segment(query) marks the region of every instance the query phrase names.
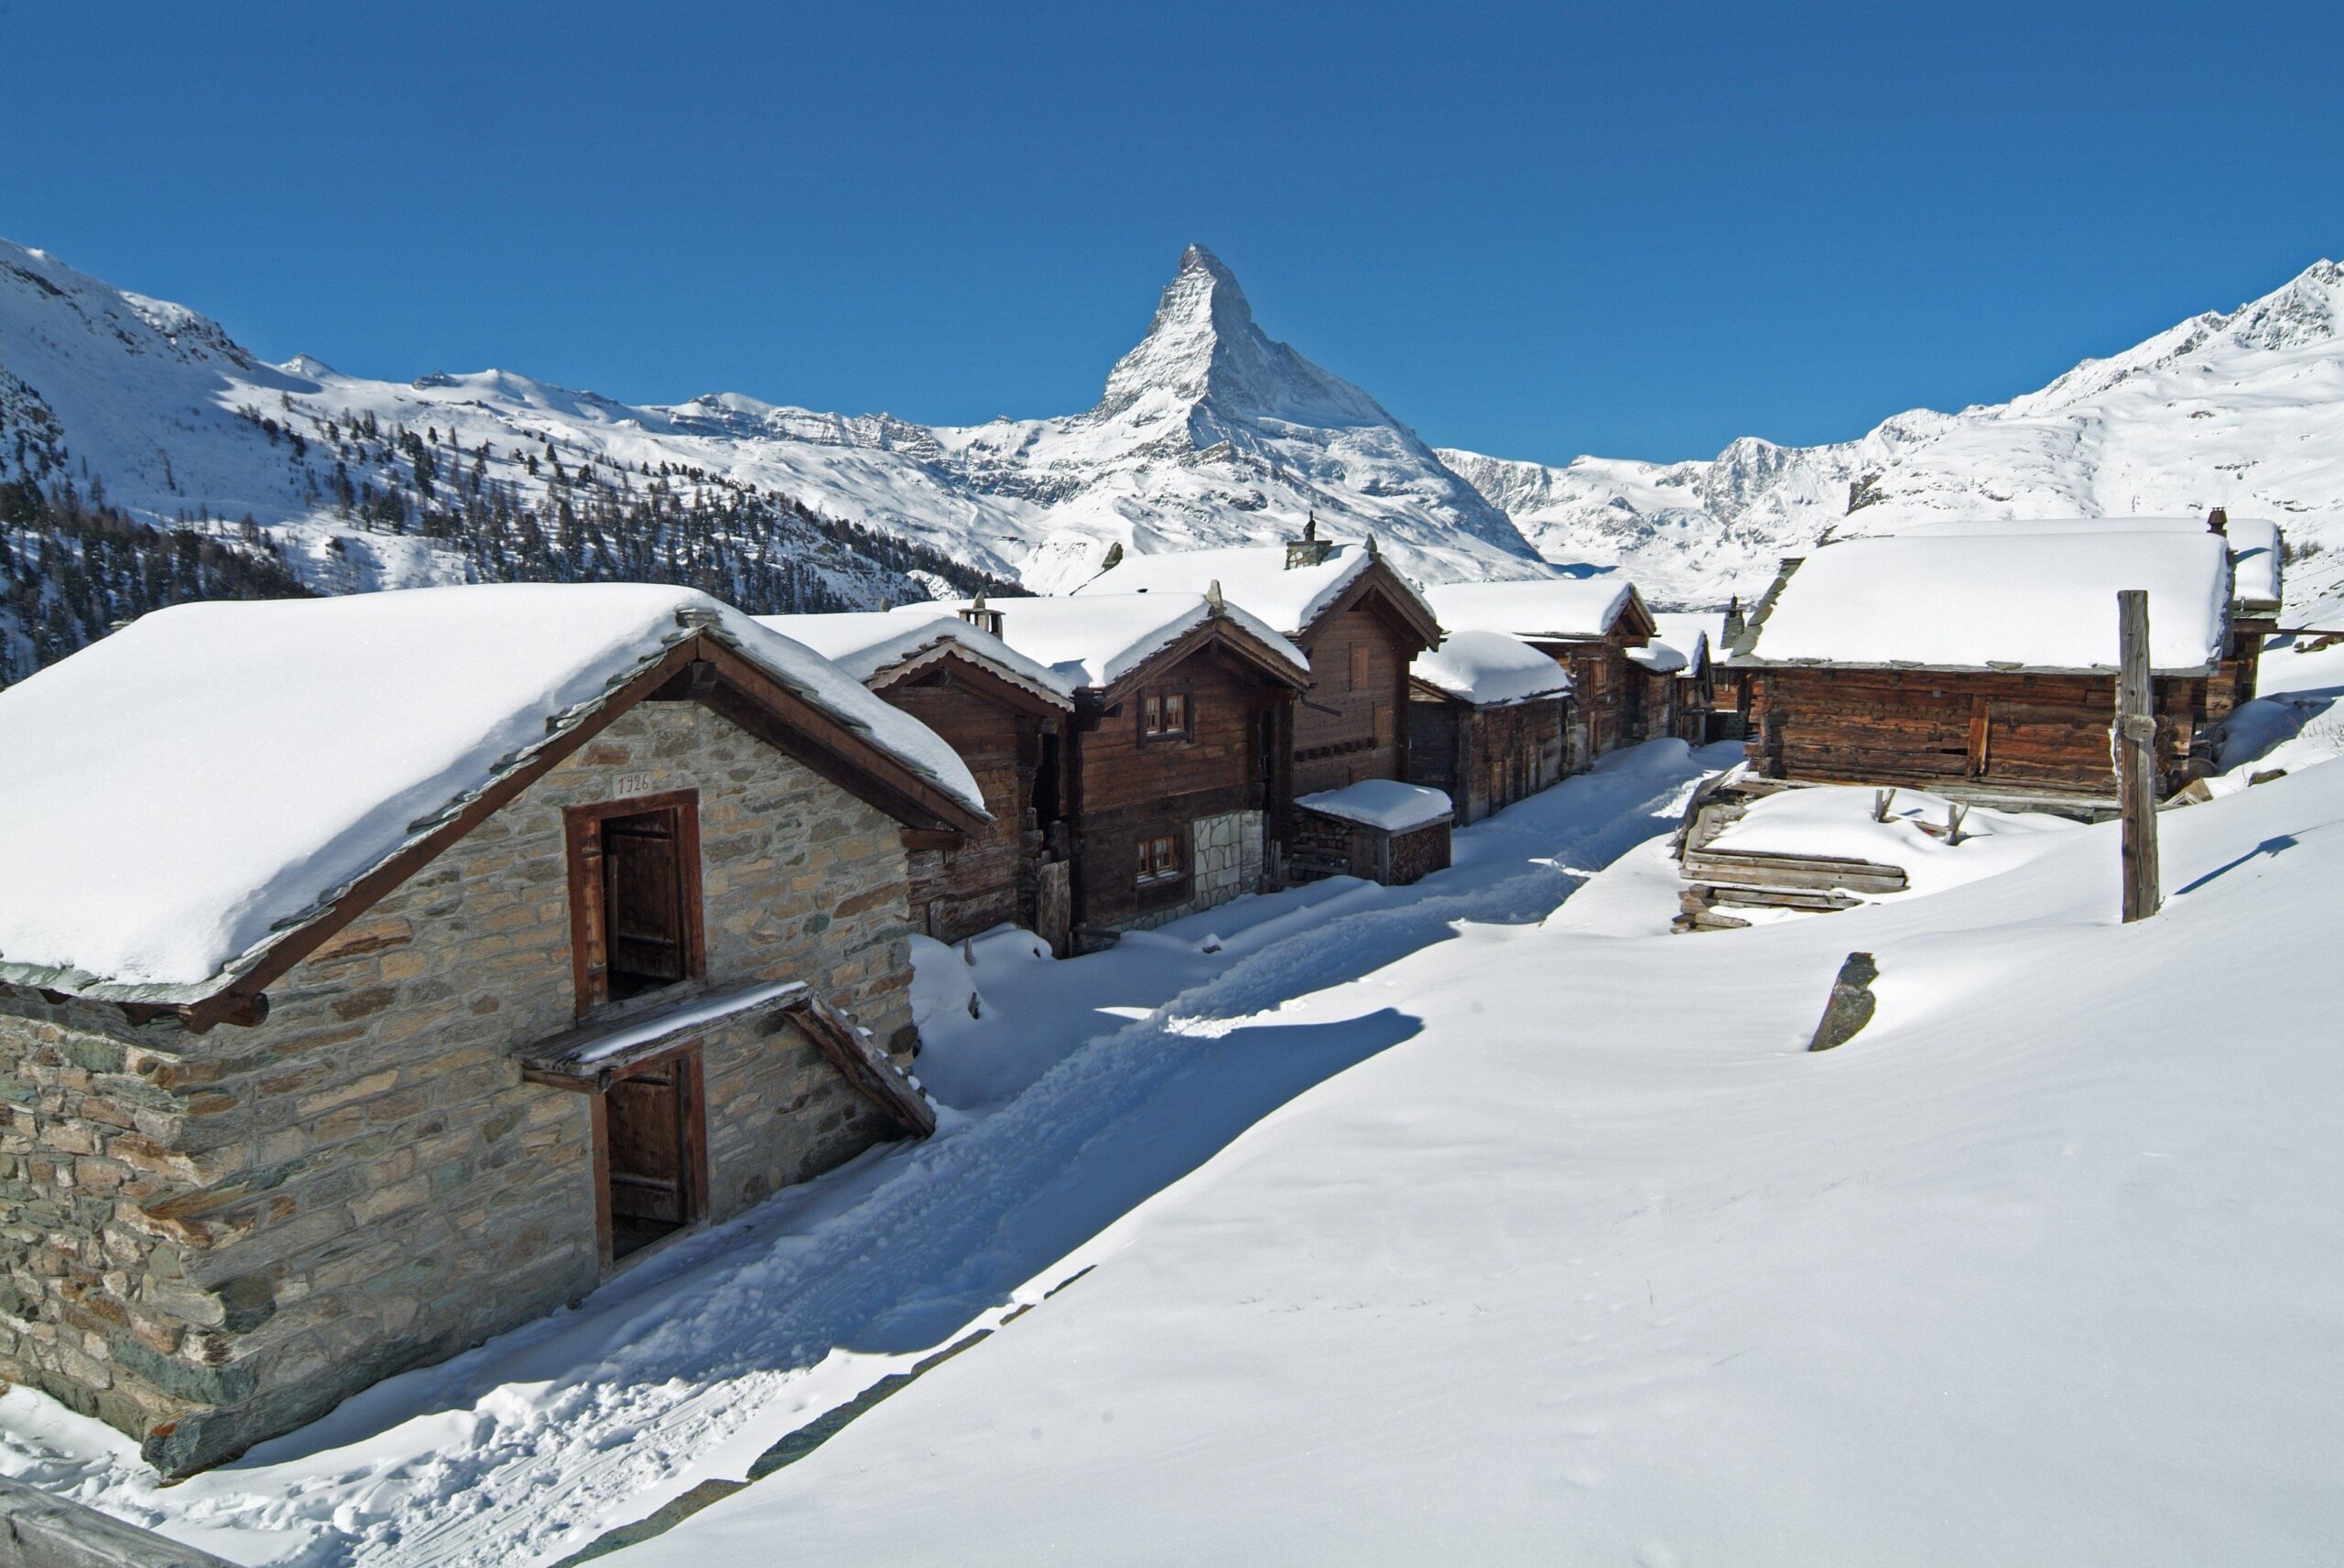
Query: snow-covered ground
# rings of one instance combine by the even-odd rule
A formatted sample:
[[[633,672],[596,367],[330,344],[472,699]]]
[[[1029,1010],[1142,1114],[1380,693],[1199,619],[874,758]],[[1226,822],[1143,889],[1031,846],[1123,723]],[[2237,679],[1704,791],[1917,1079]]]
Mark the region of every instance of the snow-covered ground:
[[[2154,921],[2121,925],[2115,826],[2056,832],[2026,864],[1937,893],[1767,928],[1690,936],[1614,935],[1558,920],[1472,925],[1362,973],[1356,961],[1292,968],[1275,992],[1208,987],[1145,1026],[1149,1038],[1212,1042],[1167,1095],[1240,1107],[1241,1137],[1065,1260],[1094,1271],[975,1352],[940,1367],[801,1462],[611,1561],[621,1568],[744,1568],[775,1559],[887,1563],[2330,1563],[2344,1528],[2344,1144],[2333,1133],[2344,1086],[2332,977],[2336,889],[2344,879],[2344,767],[2319,766],[2161,818],[2167,904]],[[1879,1013],[1853,1042],[1825,1056],[1803,1052],[1835,971],[1851,948],[1877,956]],[[1322,1079],[1269,1116],[1259,1084]],[[1016,1028],[1031,987],[993,999]]]
[[[2344,1186],[2331,968],[2333,890],[2344,874],[2344,768],[2320,766],[2161,816],[2168,904],[2154,922],[2121,926],[2113,826],[1985,835],[2000,870],[1843,913],[1740,932],[1666,936],[1633,892],[1698,776],[1734,756],[1656,741],[1457,835],[1458,867],[1406,890],[1338,881],[1227,906],[1063,964],[1015,932],[918,952],[927,1081],[950,1109],[930,1143],[881,1150],[624,1277],[574,1311],[379,1388],[231,1467],[158,1489],[125,1442],[19,1390],[0,1400],[0,1466],[253,1564],[547,1564],[711,1478],[737,1478],[776,1439],[979,1326],[1001,1331],[902,1390],[798,1462],[609,1561],[624,1568],[758,1568],[776,1560],[975,1563],[1268,1562],[2278,1563],[2323,1562],[2343,1525]],[[1877,957],[1879,1014],[1852,1043],[1823,1057],[1802,1050],[1841,957]]]
[[[128,1441],[22,1389],[0,1397],[0,1472],[42,1484],[244,1563],[338,1568],[344,1564],[523,1565],[550,1563],[711,1477],[739,1477],[772,1443],[971,1329],[998,1323],[1085,1266],[1086,1249],[1298,1097],[1417,1030],[1401,1012],[1325,1029],[1305,1021],[1265,1040],[1249,1020],[1430,947],[1451,947],[1491,924],[1531,930],[1588,875],[1644,838],[1670,830],[1696,778],[1732,758],[1666,741],[1606,759],[1600,768],[1455,837],[1457,866],[1405,890],[1343,880],[1224,906],[1076,961],[1053,963],[1013,933],[975,943],[973,976],[945,947],[922,946],[923,1076],[948,1108],[936,1139],[879,1151],[646,1262],[582,1304],[443,1365],[393,1379],[233,1465],[161,1488]]]

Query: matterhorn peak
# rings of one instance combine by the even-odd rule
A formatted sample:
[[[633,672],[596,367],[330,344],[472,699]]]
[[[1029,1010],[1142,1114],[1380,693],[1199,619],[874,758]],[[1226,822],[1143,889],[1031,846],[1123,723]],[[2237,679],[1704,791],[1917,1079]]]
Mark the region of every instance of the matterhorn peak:
[[[1364,392],[1317,367],[1286,344],[1270,340],[1255,324],[1250,305],[1233,273],[1207,247],[1192,243],[1183,253],[1177,271],[1164,290],[1146,337],[1112,368],[1096,416],[1110,417],[1134,411],[1144,419],[1180,411],[1206,411],[1225,419],[1250,422],[1266,418],[1294,424],[1335,427],[1391,424],[1390,416]]]

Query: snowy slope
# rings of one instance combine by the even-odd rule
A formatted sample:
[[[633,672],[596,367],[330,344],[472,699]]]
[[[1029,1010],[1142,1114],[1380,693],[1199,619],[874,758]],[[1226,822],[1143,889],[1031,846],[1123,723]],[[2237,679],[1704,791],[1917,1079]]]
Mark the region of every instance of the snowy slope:
[[[2339,1284],[2344,1151],[2330,1132],[2344,1067],[2334,1050],[2328,891],[2344,872],[2344,769],[2328,766],[2164,819],[2169,905],[2146,925],[2118,925],[2115,826],[2057,830],[1999,874],[1895,904],[1711,937],[1490,925],[1275,1008],[1204,1010],[1184,1031],[1215,1044],[1232,1077],[1265,1061],[1347,1052],[1357,1065],[1260,1121],[1203,1169],[1065,1260],[1092,1271],[971,1354],[942,1366],[804,1460],[612,1561],[615,1568],[751,1568],[784,1540],[808,1560],[932,1563],[2181,1564],[2328,1562],[2344,1519]],[[1824,1056],[1802,1049],[1841,957],[1852,947],[1878,956],[1880,1013],[1853,1043]]]
[[[251,516],[288,535],[316,586],[335,591],[463,579],[482,573],[443,543],[358,522],[342,483],[417,489],[416,460],[397,433],[426,434],[438,495],[479,481],[541,499],[581,471],[638,494],[654,473],[673,490],[787,497],[819,513],[923,542],[970,566],[1048,590],[1092,574],[1111,543],[1141,552],[1259,542],[1295,531],[1311,511],[1339,537],[1374,531],[1402,568],[1434,579],[1542,570],[1513,524],[1366,395],[1264,334],[1233,276],[1200,246],[1186,253],[1144,340],[1112,368],[1101,404],[1076,416],[936,429],[880,415],[844,417],[720,393],[672,406],[635,406],[501,370],[424,375],[406,384],[345,376],[310,357],[266,366],[194,311],[119,291],[40,253],[0,243],[0,477],[98,479],[113,502],[152,518]],[[905,595],[875,579],[830,584],[850,603]]]
[[[2291,571],[2291,598],[2300,605],[2337,594],[2344,576],[2344,267],[2323,259],[2274,292],[2227,314],[2201,314],[2109,359],[2087,360],[2044,388],[2000,405],[1895,415],[1856,441],[1792,449],[1745,437],[1711,461],[1655,464],[1583,457],[1558,468],[1443,449],[1440,458],[1507,514],[1550,560],[1624,564],[1651,599],[1704,604],[1763,589],[1779,556],[1801,550],[1853,511],[1870,530],[1949,517],[2028,517],[2200,514],[2211,506],[2280,521],[2297,547],[2317,544],[2322,552]]]

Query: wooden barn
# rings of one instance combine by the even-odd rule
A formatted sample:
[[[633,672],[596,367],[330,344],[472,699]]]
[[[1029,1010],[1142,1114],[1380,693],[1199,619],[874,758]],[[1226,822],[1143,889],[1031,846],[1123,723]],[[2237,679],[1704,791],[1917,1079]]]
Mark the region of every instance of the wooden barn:
[[[1440,629],[1427,600],[1378,555],[1373,544],[1340,543],[1319,538],[1314,523],[1286,545],[1126,556],[1076,592],[1203,592],[1217,582],[1225,597],[1295,643],[1310,661],[1310,684],[1294,707],[1291,772],[1296,794],[1325,791],[1366,779],[1406,779],[1408,673],[1412,658],[1439,642]]]
[[[2138,588],[2149,593],[2159,795],[2170,794],[2208,765],[2209,727],[2234,701],[2233,568],[2227,540],[2204,529],[2131,529],[2116,524],[1943,525],[1829,543],[1786,563],[1733,651],[1732,666],[1750,692],[1750,762],[1765,778],[1915,786],[1987,804],[2059,807],[2084,816],[2113,811],[2115,784],[2110,739],[2119,662],[2117,592]]]
[[[368,1383],[571,1302],[656,1241],[729,1216],[882,1140],[928,1130],[933,1113],[902,1072],[913,1054],[905,833],[976,833],[986,822],[977,784],[943,741],[808,650],[697,591],[631,585],[496,585],[161,610],[0,695],[0,1372],[134,1435],[159,1470],[185,1475],[320,1415]]]
[[[2115,534],[2213,535],[2223,539],[2230,556],[2232,575],[2230,634],[2221,670],[2208,695],[2208,717],[2216,722],[2256,693],[2262,644],[2277,631],[2284,598],[2284,534],[2275,523],[2258,519],[2230,520],[2225,509],[2214,508],[2203,520],[2188,517],[2024,520],[1961,520],[1908,526],[1894,531],[1901,535],[1946,538],[1961,537],[2024,538],[2067,533],[2089,537]]]
[[[761,623],[808,645],[945,740],[965,762],[982,791],[991,823],[947,846],[924,835],[909,835],[912,919],[916,930],[953,943],[1006,923],[1043,935],[1058,952],[1066,951],[1070,920],[1070,871],[1059,797],[1065,730],[1074,708],[1071,689],[1056,673],[1020,654],[983,629],[993,612],[981,604],[960,613],[860,612],[762,617]]]
[[[1470,825],[1553,784],[1581,764],[1570,752],[1570,676],[1557,661],[1516,638],[1492,632],[1451,633],[1438,650],[1418,654],[1412,666],[1409,716],[1411,782],[1443,791],[1452,799],[1457,825]]]
[[[1291,642],[1220,595],[1156,592],[992,600],[983,607],[993,633],[1014,650],[1054,672],[1073,693],[1075,710],[1062,760],[1060,797],[1072,873],[1074,946],[1101,946],[1122,930],[1154,926],[1268,887],[1272,874],[1270,819],[1292,797],[1287,773],[1294,698],[1309,682],[1308,659]]]
[[[1668,732],[1669,708],[1654,707],[1669,701],[1666,685],[1655,683],[1652,671],[1631,659],[1630,652],[1649,645],[1656,625],[1633,584],[1613,575],[1584,578],[1551,578],[1534,581],[1447,585],[1429,589],[1427,597],[1446,631],[1495,631],[1519,638],[1560,663],[1572,677],[1574,720],[1580,731],[1572,752],[1588,762],[1619,746]]]

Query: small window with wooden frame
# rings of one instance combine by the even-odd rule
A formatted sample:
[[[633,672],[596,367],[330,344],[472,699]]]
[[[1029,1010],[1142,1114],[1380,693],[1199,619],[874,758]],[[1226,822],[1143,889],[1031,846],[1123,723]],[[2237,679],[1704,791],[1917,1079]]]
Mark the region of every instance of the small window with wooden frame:
[[[1179,850],[1180,836],[1176,833],[1143,837],[1137,842],[1136,884],[1143,891],[1158,889],[1177,883],[1183,877],[1185,870]]]
[[[567,807],[565,815],[576,1010],[581,1017],[598,1006],[699,977],[706,971],[696,789]]]
[[[1187,691],[1167,689],[1148,690],[1140,697],[1139,707],[1141,738],[1143,741],[1188,739],[1190,733],[1194,717],[1193,705]]]

